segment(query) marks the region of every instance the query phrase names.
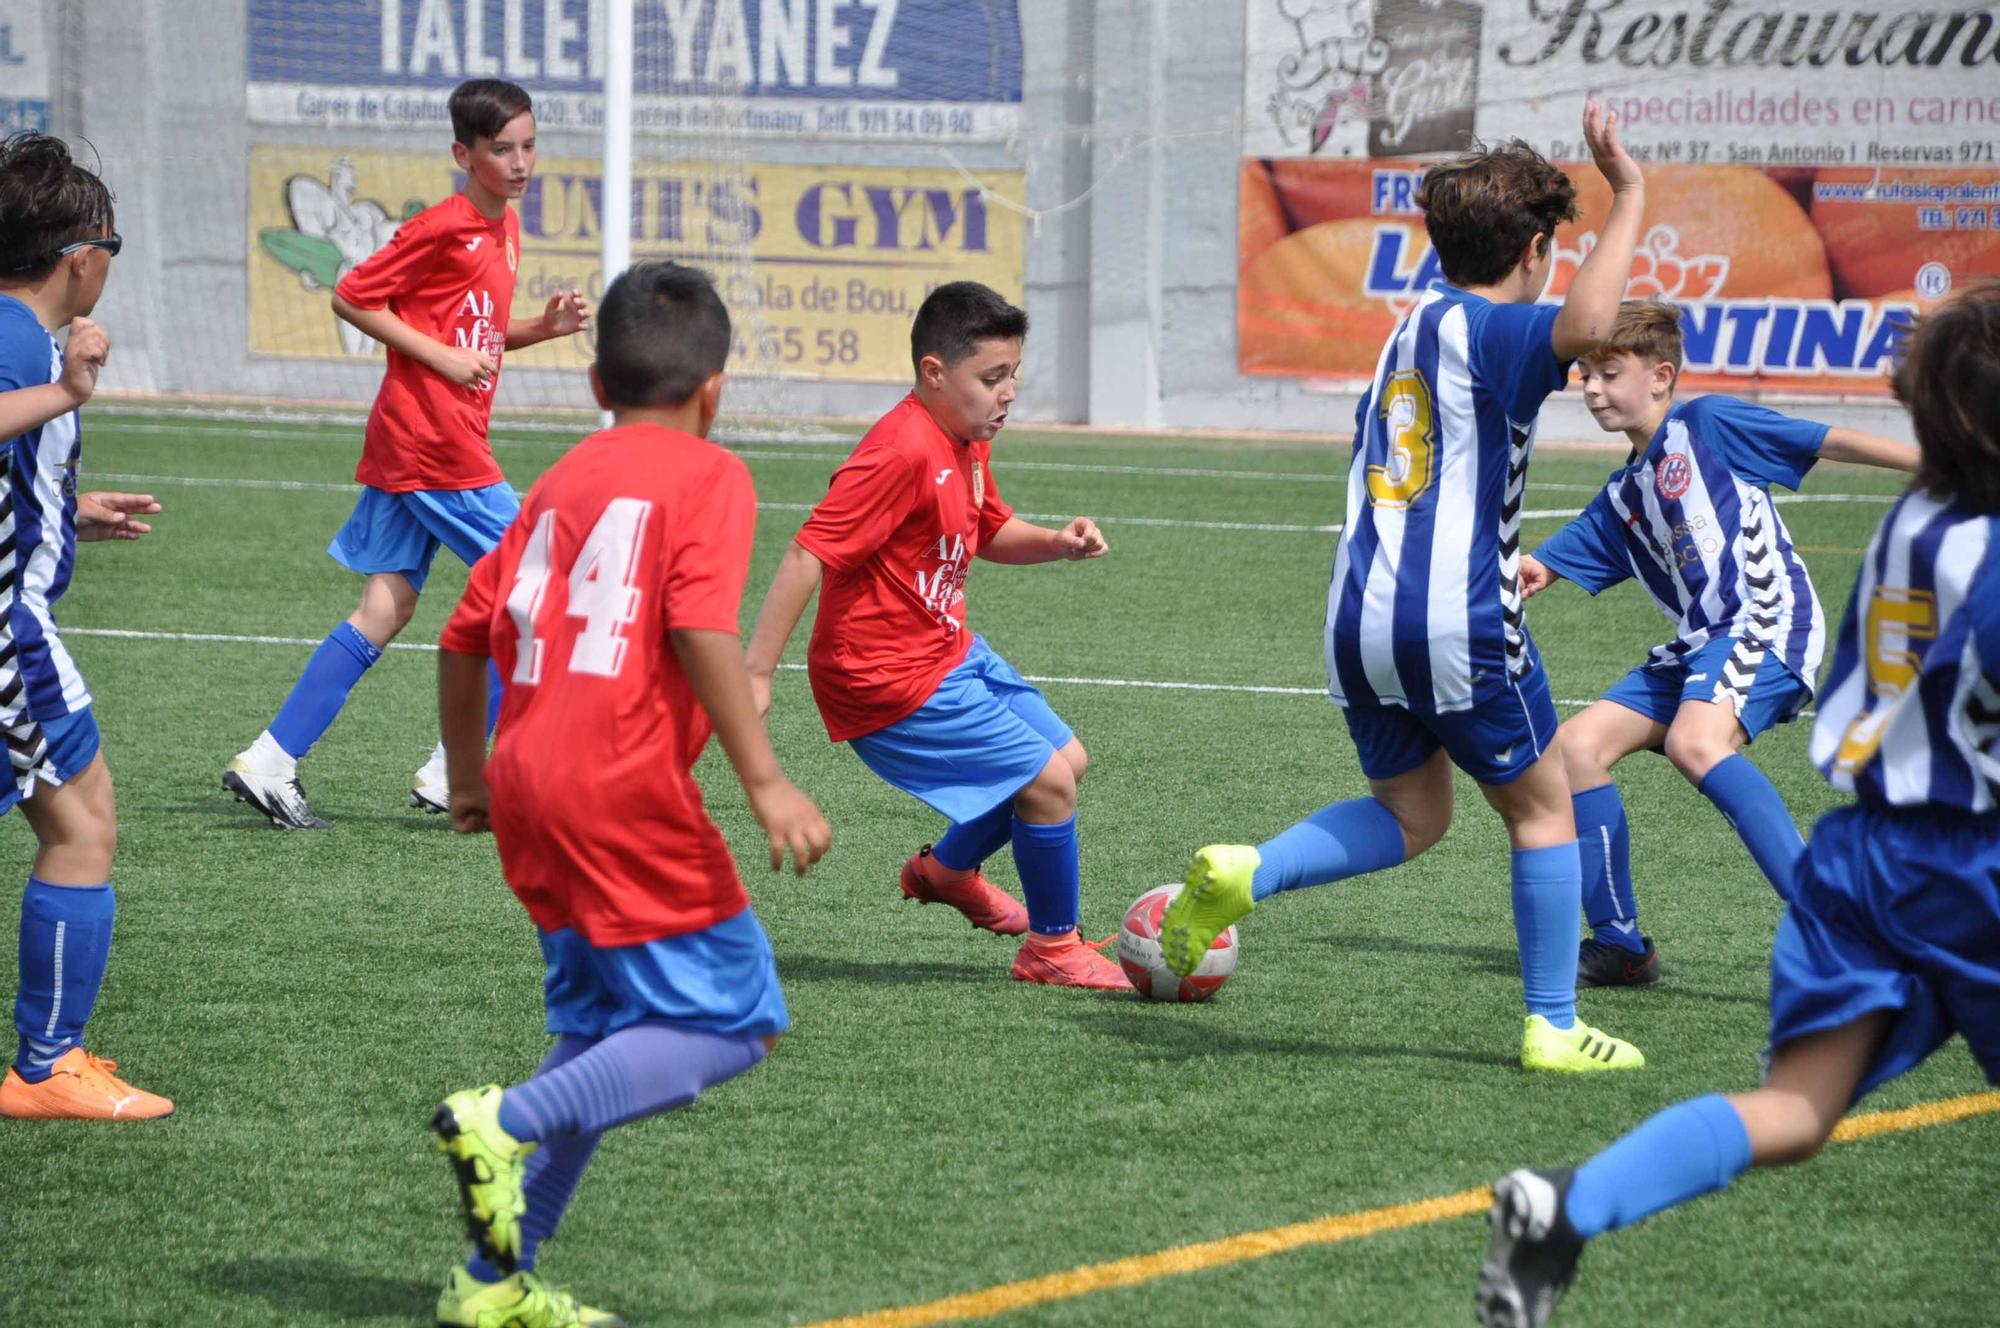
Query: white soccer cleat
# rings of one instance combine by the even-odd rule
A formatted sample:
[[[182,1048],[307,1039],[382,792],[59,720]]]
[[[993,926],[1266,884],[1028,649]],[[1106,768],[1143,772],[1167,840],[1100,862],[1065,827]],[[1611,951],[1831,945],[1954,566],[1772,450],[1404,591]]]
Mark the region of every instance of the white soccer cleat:
[[[443,814],[449,812],[449,791],[443,745],[439,743],[429,760],[414,774],[409,799],[412,808],[431,814]]]
[[[291,830],[314,830],[331,828],[330,823],[313,812],[295,772],[260,769],[251,761],[255,748],[233,757],[226,768],[221,781],[223,788],[267,817],[276,828]]]

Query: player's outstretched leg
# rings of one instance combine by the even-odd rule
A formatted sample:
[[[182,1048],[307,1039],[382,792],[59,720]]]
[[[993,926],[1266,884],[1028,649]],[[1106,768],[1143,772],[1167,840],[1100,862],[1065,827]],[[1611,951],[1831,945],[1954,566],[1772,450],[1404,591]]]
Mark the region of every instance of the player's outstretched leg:
[[[439,1106],[431,1122],[458,1181],[468,1234],[489,1264],[504,1274],[516,1270],[520,1249],[520,1221],[525,1209],[523,1183],[526,1160],[538,1145],[518,1139],[501,1126],[499,1115],[503,1094],[498,1084],[454,1093]]]
[[[1405,860],[1409,838],[1396,816],[1382,800],[1373,796],[1329,804],[1258,846],[1211,845],[1198,852],[1187,873],[1187,885],[1163,915],[1163,946],[1169,967],[1184,977],[1199,963],[1216,936],[1271,894],[1335,882],[1393,866]]]
[[[1161,918],[1161,940],[1165,961],[1171,970],[1183,978],[1194,971],[1219,934],[1254,909],[1251,882],[1262,859],[1258,849],[1252,846],[1217,844],[1198,849],[1187,870],[1183,889],[1171,902]]]
[[[1478,1277],[1477,1312],[1482,1328],[1539,1328],[1549,1320],[1561,1295],[1571,1286],[1584,1243],[1567,1216],[1564,1200],[1573,1180],[1570,1172],[1549,1173],[1523,1169],[1496,1181],[1489,1219],[1490,1231],[1489,1248]]]

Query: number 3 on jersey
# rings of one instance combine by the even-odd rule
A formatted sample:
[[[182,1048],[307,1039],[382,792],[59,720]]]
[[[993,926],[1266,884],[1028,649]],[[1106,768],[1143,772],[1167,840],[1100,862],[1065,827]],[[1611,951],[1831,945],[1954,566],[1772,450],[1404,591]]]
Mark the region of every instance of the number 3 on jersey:
[[[636,620],[644,592],[633,583],[652,503],[619,497],[608,504],[567,570],[567,616],[582,619],[584,626],[576,633],[567,666],[570,673],[616,678],[628,647],[622,630]],[[511,682],[538,684],[543,676],[545,642],[537,636],[536,624],[552,574],[562,570],[550,567],[556,512],[547,509],[537,521],[522,552],[506,607],[518,631],[517,658]]]
[[[1434,413],[1428,386],[1417,370],[1401,370],[1391,373],[1382,393],[1378,412],[1387,425],[1389,452],[1384,464],[1368,464],[1366,471],[1367,492],[1373,507],[1404,508],[1411,506],[1434,481],[1435,457]]]

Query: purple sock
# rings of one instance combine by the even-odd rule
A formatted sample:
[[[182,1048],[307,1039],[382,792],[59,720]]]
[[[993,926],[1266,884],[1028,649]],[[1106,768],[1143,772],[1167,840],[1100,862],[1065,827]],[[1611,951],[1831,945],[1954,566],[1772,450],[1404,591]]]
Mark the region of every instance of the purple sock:
[[[614,1033],[555,1067],[505,1091],[499,1113],[500,1126],[517,1139],[544,1142],[559,1136],[595,1134],[621,1124],[692,1104],[701,1091],[754,1067],[766,1054],[761,1038],[726,1037],[665,1023],[641,1023]]]
[[[526,1210],[521,1223],[521,1246],[518,1268],[533,1271],[538,1245],[553,1234],[599,1142],[601,1133],[556,1136],[544,1142],[527,1161],[524,1179]],[[566,1035],[557,1042],[535,1073],[539,1076],[551,1072],[598,1044],[595,1039]],[[482,1282],[496,1282],[505,1276],[475,1252],[466,1265],[469,1274]]]

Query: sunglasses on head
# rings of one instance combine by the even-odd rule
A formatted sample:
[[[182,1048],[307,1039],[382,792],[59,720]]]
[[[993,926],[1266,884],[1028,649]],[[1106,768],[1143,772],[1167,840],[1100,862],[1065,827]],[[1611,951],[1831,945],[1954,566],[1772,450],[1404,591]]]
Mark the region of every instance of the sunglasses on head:
[[[82,240],[62,247],[56,251],[56,257],[62,257],[87,248],[99,248],[105,250],[109,255],[116,256],[122,249],[122,236],[115,232],[107,237]]]
[[[89,248],[103,249],[110,255],[115,256],[122,250],[122,236],[115,232],[108,236],[83,240],[63,246],[45,258],[36,259],[5,269],[9,273],[31,272],[48,267],[64,256]]]

